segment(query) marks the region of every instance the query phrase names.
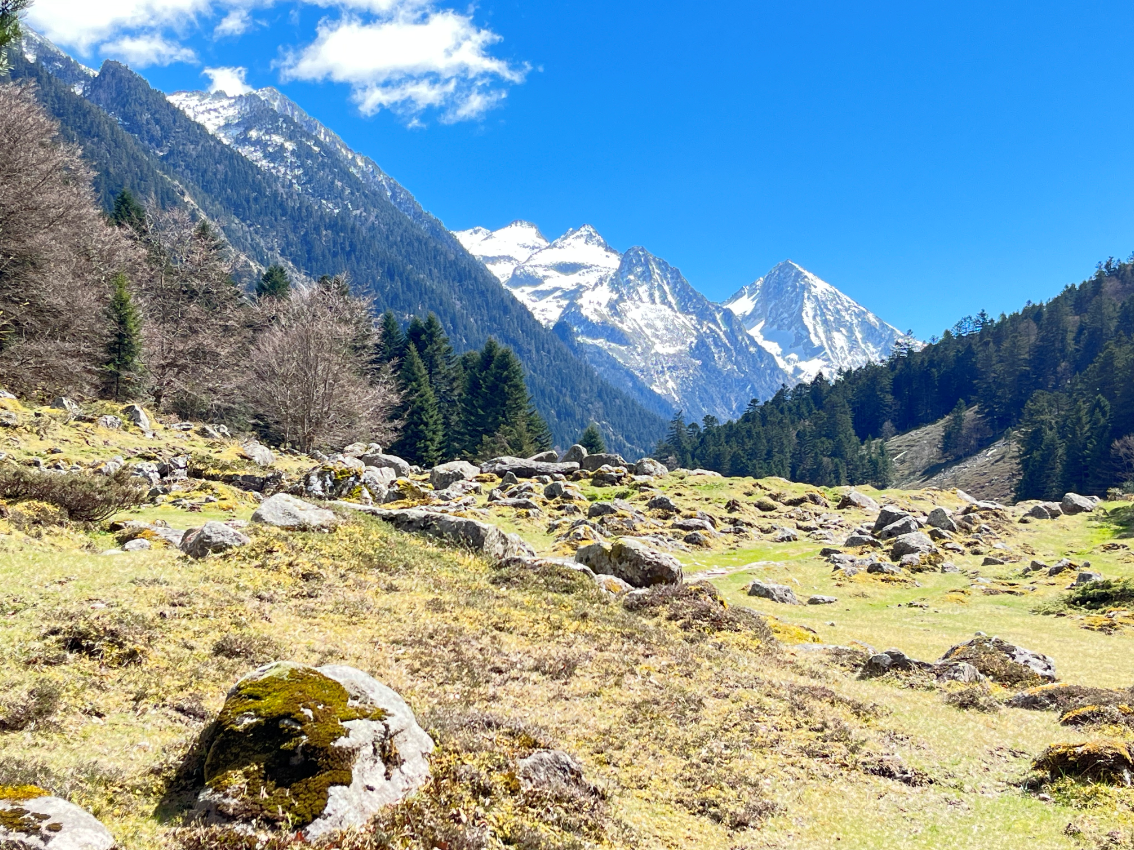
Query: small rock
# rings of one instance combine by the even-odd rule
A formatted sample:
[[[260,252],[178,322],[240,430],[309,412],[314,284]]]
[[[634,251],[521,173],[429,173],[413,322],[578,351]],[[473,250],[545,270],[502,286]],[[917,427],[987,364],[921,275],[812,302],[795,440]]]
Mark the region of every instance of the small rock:
[[[647,503],[647,509],[654,510],[659,510],[671,513],[677,513],[680,509],[676,502],[668,496],[662,495],[658,495],[651,498]]]
[[[854,508],[871,512],[879,510],[879,505],[875,500],[855,490],[852,490],[841,497],[836,509],[843,510]]]
[[[554,451],[547,451],[536,454],[528,459],[532,461],[539,462],[558,463],[558,454]]]
[[[904,556],[910,554],[930,554],[936,552],[936,547],[928,536],[920,532],[915,532],[902,535],[895,540],[891,553],[894,560],[899,560]]]
[[[776,529],[771,538],[772,542],[780,543],[793,542],[797,541],[799,537],[798,533],[792,529],[784,527]]]
[[[867,567],[867,572],[873,574],[896,575],[901,575],[901,569],[896,565],[879,562],[872,562]]]
[[[801,604],[791,588],[787,586],[754,579],[747,588],[747,595],[755,597],[764,598],[780,604],[797,605]]]
[[[105,415],[97,417],[96,424],[100,427],[109,430],[120,430],[123,423],[119,417],[111,415]]]
[[[957,532],[958,528],[952,517],[951,512],[942,507],[935,507],[929,514],[927,520],[927,524],[934,528],[953,533]]]
[[[616,576],[637,588],[649,587],[660,584],[682,584],[683,574],[679,561],[671,555],[654,550],[645,543],[634,538],[621,538],[612,544],[596,543],[582,547],[576,552],[575,561],[589,567],[597,574],[607,574]]]
[[[559,797],[576,798],[581,794],[588,796],[597,796],[598,792],[585,778],[582,767],[576,759],[564,752],[555,750],[538,750],[530,756],[518,761],[516,773],[522,789],[543,791]]]
[[[152,548],[152,544],[149,540],[142,538],[136,538],[127,542],[122,546],[123,550],[128,552],[149,550]]]
[[[1104,580],[1103,575],[1097,572],[1083,570],[1079,572],[1076,578],[1075,585],[1079,586]]]
[[[122,412],[126,419],[141,430],[145,432],[151,431],[151,424],[148,416],[143,408],[137,404],[130,404],[125,407]]]
[[[909,515],[906,515],[877,531],[878,538],[884,541],[896,538],[908,534],[919,532],[920,528],[915,518]]]
[[[618,514],[618,510],[614,505],[609,502],[595,502],[588,507],[587,514],[588,518],[596,518],[605,516]]]
[[[210,554],[219,553],[251,543],[247,536],[219,522],[210,521],[200,528],[187,530],[181,541],[180,550],[195,559],[203,559]]]
[[[807,605],[823,605],[834,604],[838,602],[837,597],[822,595],[812,595],[807,600]]]
[[[393,469],[397,478],[408,478],[412,473],[412,466],[406,461],[399,457],[378,452],[368,453],[357,458],[367,467],[373,467],[381,469],[388,468]]]
[[[982,562],[982,566],[1001,566],[1005,564],[1005,560],[992,556],[986,556]]]
[[[248,442],[243,445],[241,451],[244,456],[260,467],[269,467],[274,464],[276,459],[274,454],[269,448],[254,440]]]

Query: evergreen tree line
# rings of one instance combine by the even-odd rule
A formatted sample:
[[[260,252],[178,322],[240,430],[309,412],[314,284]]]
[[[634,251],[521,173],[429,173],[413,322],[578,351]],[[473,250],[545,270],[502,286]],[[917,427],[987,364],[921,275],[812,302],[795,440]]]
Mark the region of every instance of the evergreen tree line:
[[[457,357],[440,321],[431,313],[423,320],[415,316],[404,329],[392,312],[386,312],[381,321],[374,363],[396,375],[402,400],[397,412],[403,432],[390,450],[413,463],[428,467],[455,458],[482,459],[502,455],[526,457],[552,447],[550,428],[534,407],[526,385],[522,364],[513,352],[490,338],[481,349]]]
[[[963,319],[925,347],[901,346],[887,361],[840,374],[832,383],[820,375],[812,383],[781,391],[765,404],[753,403],[736,422],[686,425],[678,415],[655,454],[732,475],[778,475],[817,484],[886,483],[890,464],[880,440],[948,417],[944,454],[955,457],[972,450],[963,411],[978,405],[983,429],[991,438],[1011,432],[1018,448],[1023,474],[1016,494],[1019,499],[1053,499],[1070,490],[1097,495],[1134,477],[1134,463],[1126,463],[1123,447],[1134,443],[1134,402],[1134,256],[1127,262],[1105,261],[1088,281],[1067,287],[1054,299],[994,319],[984,312]]]

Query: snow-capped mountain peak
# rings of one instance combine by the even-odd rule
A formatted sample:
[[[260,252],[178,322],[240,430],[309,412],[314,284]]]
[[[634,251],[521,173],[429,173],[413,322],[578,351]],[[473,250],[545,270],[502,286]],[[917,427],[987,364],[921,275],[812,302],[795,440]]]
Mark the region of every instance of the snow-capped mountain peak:
[[[885,358],[904,335],[828,283],[788,259],[778,264],[764,276],[740,290],[724,303],[762,347],[774,356],[783,368],[799,380],[810,380],[821,372],[832,375],[843,369],[856,368]]]
[[[494,232],[480,226],[453,234],[469,252],[478,257],[501,282],[507,283],[516,268],[537,252],[547,247],[549,243],[536,226],[529,222],[518,220]]]

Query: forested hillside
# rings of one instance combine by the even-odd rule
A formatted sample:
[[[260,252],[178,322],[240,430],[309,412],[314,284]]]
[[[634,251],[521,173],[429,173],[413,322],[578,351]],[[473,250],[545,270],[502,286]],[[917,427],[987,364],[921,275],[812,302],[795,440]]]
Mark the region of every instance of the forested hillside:
[[[385,196],[358,183],[356,194],[367,201],[365,216],[346,208],[332,210],[271,177],[235,151],[215,139],[126,67],[109,61],[87,85],[84,98],[34,64],[14,54],[13,78],[36,80],[39,99],[62,124],[64,137],[79,143],[98,176],[95,189],[105,206],[122,187],[163,207],[183,198],[209,215],[236,249],[263,267],[281,259],[311,277],[347,272],[358,293],[371,296],[380,310],[391,310],[404,319],[432,312],[438,316],[459,352],[481,347],[491,335],[514,350],[524,365],[535,405],[546,419],[557,442],[566,444],[592,421],[599,422],[613,447],[630,455],[641,453],[664,432],[664,421],[622,392],[610,386],[537,321],[470,255],[438,240],[397,210]]]
[[[1094,276],[1044,304],[1028,304],[1023,310],[995,320],[983,313],[965,318],[922,350],[903,348],[886,362],[843,373],[834,383],[822,379],[781,392],[765,404],[753,404],[738,421],[721,424],[711,420],[688,426],[677,417],[657,452],[689,466],[701,466],[732,475],[776,475],[818,484],[887,483],[889,462],[879,440],[947,417],[962,405],[980,404],[982,433],[965,435],[978,443],[1013,429],[1020,451],[1023,474],[1016,493],[1019,498],[1055,498],[1070,490],[1099,494],[1134,477],[1134,263],[1111,260],[1099,266]]]

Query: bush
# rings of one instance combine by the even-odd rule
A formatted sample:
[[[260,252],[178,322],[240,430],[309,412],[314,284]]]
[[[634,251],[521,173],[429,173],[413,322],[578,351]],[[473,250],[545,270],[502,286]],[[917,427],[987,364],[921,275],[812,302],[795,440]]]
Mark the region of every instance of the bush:
[[[1067,605],[1095,610],[1134,606],[1134,579],[1109,579],[1089,583],[1072,589],[1066,596]]]
[[[26,467],[8,465],[0,468],[0,498],[10,501],[35,501],[49,504],[61,509],[69,520],[77,522],[99,522],[126,508],[141,504],[147,491],[142,481],[122,471],[110,476],[85,475],[77,473],[45,472]]]
[[[0,732],[24,731],[40,723],[55,713],[61,699],[62,689],[57,683],[45,680],[32,686],[26,693],[0,700]]]

